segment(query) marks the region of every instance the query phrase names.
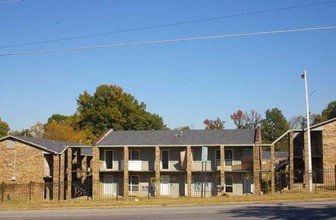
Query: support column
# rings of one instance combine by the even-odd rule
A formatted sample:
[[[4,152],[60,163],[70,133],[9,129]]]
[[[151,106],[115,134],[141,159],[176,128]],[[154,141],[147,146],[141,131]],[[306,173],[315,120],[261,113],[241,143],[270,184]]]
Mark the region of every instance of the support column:
[[[59,198],[60,200],[64,200],[65,196],[65,190],[64,192],[65,188],[65,152],[59,156],[60,158],[60,181]]]
[[[82,175],[81,176],[82,172],[82,163],[83,157],[81,155],[81,148],[77,148],[76,150],[77,154],[76,155],[77,158],[76,163],[77,161],[76,165],[77,163],[76,173],[77,179],[81,179]]]
[[[275,163],[274,150],[274,144],[272,144],[271,147],[271,168],[270,166],[271,170],[271,192],[274,193],[275,193],[275,172],[274,167]]]
[[[191,146],[187,146],[187,182],[188,196],[191,197],[192,195],[192,155]]]
[[[260,146],[256,145],[253,148],[253,168],[254,186],[254,193],[255,195],[259,195],[261,190],[260,187],[260,159],[261,161],[260,154]]]
[[[53,192],[53,199],[54,201],[59,200],[59,196],[60,178],[60,155],[53,155],[53,184],[52,188]]]
[[[224,167],[225,163],[225,150],[224,145],[221,145],[220,148],[220,177],[221,185],[223,188],[222,192],[224,193],[225,191],[225,165]]]
[[[67,183],[66,196],[66,200],[70,200],[71,198],[72,179],[72,148],[69,147],[67,150],[67,167],[66,171],[67,177]]]
[[[92,195],[93,199],[99,199],[101,194],[100,191],[100,150],[97,146],[93,146],[93,150],[92,165],[92,187],[93,187],[92,191]]]
[[[160,194],[160,150],[159,146],[155,146],[155,196],[161,195]]]
[[[86,179],[87,177],[87,172],[88,166],[87,162],[88,158],[87,160],[87,155],[86,155],[84,156],[83,156],[81,164],[81,170],[82,182],[83,184]]]
[[[124,164],[123,181],[123,194],[124,198],[128,197],[129,191],[129,176],[128,165],[129,155],[129,151],[127,146],[124,146]]]
[[[293,135],[293,131],[291,131],[290,130],[288,139],[289,141],[289,189],[293,189],[294,183],[294,146]]]

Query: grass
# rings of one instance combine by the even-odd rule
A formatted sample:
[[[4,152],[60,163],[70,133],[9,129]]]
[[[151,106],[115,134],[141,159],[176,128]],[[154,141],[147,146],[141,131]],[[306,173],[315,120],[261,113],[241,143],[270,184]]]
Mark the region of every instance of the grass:
[[[335,200],[336,196],[336,191],[331,192],[307,193],[306,194],[300,193],[279,193],[264,195],[228,196],[204,198],[190,198],[186,197],[176,198],[142,198],[136,197],[118,200],[114,199],[110,199],[98,200],[76,199],[68,201],[44,201],[38,202],[28,201],[8,201],[0,203],[0,210],[40,210],[63,209],[103,208],[135,207],[158,206],[174,206],[197,205],[219,205],[259,203],[296,202],[330,200]]]

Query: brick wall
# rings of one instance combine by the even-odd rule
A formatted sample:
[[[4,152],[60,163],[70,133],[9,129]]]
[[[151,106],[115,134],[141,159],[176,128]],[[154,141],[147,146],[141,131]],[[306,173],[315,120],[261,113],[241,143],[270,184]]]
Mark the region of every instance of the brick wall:
[[[12,146],[8,148],[8,142],[11,139],[5,139],[0,142],[0,182],[7,183],[13,183],[12,178],[15,174],[16,178],[15,183],[20,184],[25,184],[30,182],[43,183],[44,171],[44,156],[41,150],[26,144],[22,143],[18,141],[12,142]]]
[[[336,164],[336,121],[332,122],[323,126],[323,169],[334,169],[334,167]]]

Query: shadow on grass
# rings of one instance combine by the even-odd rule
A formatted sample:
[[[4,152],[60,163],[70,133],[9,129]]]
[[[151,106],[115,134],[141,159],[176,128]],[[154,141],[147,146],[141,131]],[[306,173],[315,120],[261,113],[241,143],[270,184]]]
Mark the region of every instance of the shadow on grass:
[[[223,214],[227,214],[237,219],[242,218],[250,218],[271,219],[271,220],[280,219],[287,220],[292,219],[296,220],[315,219],[323,219],[321,220],[330,219],[336,219],[336,204],[329,204],[322,207],[317,207],[311,206],[303,207],[296,205],[285,205],[279,204],[274,206],[273,205],[267,206],[246,206],[243,208],[236,208],[232,210],[227,210],[220,212]]]

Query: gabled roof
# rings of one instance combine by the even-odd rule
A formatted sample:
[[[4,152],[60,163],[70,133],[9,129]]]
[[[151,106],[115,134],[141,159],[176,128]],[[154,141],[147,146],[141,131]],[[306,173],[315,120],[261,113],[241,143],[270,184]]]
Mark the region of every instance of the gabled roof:
[[[14,139],[18,141],[24,142],[24,143],[32,145],[41,149],[52,153],[59,154],[63,153],[68,147],[85,147],[89,148],[89,146],[70,142],[58,141],[43,139],[30,137],[22,136],[13,136],[9,135],[0,139],[0,141],[6,139]],[[91,155],[92,153],[92,149],[89,149],[88,150],[84,150],[85,153],[89,154],[91,150]]]
[[[96,145],[100,146],[157,146],[155,145],[164,146],[180,146],[195,145],[199,146],[216,145],[253,145],[255,142],[255,129],[225,129],[223,130],[189,130],[185,131],[171,130],[162,130],[132,131],[116,131],[110,130],[102,137],[97,141]]]
[[[322,122],[311,126],[311,129],[314,129],[325,125],[333,122],[336,121],[336,117],[331,119],[330,119],[326,121],[324,121]]]

